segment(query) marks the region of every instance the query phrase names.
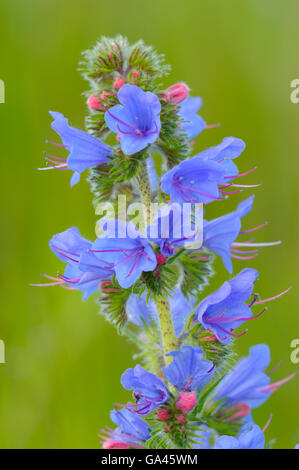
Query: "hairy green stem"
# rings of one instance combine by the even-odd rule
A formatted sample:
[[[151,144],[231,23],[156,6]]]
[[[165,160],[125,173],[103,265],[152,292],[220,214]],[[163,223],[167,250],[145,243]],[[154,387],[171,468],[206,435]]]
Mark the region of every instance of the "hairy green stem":
[[[148,174],[146,161],[144,160],[141,164],[139,172],[139,187],[141,195],[142,203],[144,204],[145,208],[145,219],[146,225],[150,225],[152,220],[151,208],[152,196],[151,188]]]
[[[172,360],[172,356],[165,356],[170,352],[177,349],[177,342],[173,324],[172,317],[168,300],[166,296],[160,296],[156,298],[156,303],[160,326],[163,348],[163,354],[164,362],[167,366]],[[147,168],[146,161],[142,161],[139,176],[139,184],[142,201],[145,206],[146,212],[146,217],[147,225],[151,224],[151,207],[152,195]]]
[[[163,349],[164,361],[167,366],[172,360],[172,356],[167,356],[168,353],[177,349],[177,342],[173,324],[172,319],[169,303],[167,297],[161,297],[161,296],[156,299],[156,304],[159,318],[161,334],[162,338]]]

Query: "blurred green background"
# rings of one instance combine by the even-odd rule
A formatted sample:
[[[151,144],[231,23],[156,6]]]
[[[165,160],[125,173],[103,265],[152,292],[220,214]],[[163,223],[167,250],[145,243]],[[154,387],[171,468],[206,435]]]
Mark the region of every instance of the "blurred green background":
[[[298,26],[299,4],[297,0],[230,0],[188,1],[168,0],[158,1],[116,0],[109,2],[98,0],[0,0],[0,42],[1,46],[0,77],[6,84],[6,103],[0,105],[1,135],[1,299],[0,336],[6,343],[6,364],[0,364],[0,446],[4,448],[99,448],[97,431],[109,423],[109,411],[115,402],[124,402],[130,394],[122,390],[119,382],[121,373],[134,363],[132,359],[133,347],[99,316],[93,299],[83,303],[79,292],[68,292],[58,288],[29,288],[29,282],[43,282],[39,272],[54,274],[61,266],[46,244],[52,235],[74,225],[78,226],[84,235],[93,238],[95,218],[88,186],[84,181],[71,190],[68,175],[63,172],[38,172],[37,167],[42,165],[46,138],[53,138],[48,110],[56,110],[65,114],[74,126],[83,127],[86,108],[82,94],[86,86],[76,70],[81,51],[91,46],[100,35],[126,34],[131,42],[142,38],[165,53],[174,70],[166,85],[182,80],[190,85],[193,94],[204,98],[202,115],[209,124],[222,122],[221,128],[204,132],[198,139],[197,150],[216,144],[225,136],[233,135],[246,140],[247,148],[237,164],[244,171],[258,164],[259,170],[245,180],[249,183],[264,183],[257,189],[254,211],[244,223],[245,229],[269,220],[269,226],[256,234],[259,241],[283,240],[281,247],[265,249],[250,265],[260,270],[258,289],[264,299],[294,285],[293,289],[288,295],[272,303],[267,313],[251,323],[249,333],[238,341],[237,350],[244,355],[250,345],[266,341],[272,348],[273,367],[282,358],[283,364],[274,375],[275,380],[299,369],[290,360],[290,341],[299,337],[298,296],[298,229],[297,209],[299,200],[298,170],[299,140],[298,130],[299,106],[290,102],[290,81],[299,77],[298,48],[299,33]],[[292,448],[299,440],[298,376],[272,396],[266,404],[254,413],[257,423],[263,427],[272,411],[273,420],[266,434],[267,440],[277,436],[276,448]],[[223,203],[209,205],[208,218],[230,211],[249,192]],[[229,276],[217,261],[218,273],[208,291],[219,285]],[[246,266],[241,262],[235,262],[235,272]]]

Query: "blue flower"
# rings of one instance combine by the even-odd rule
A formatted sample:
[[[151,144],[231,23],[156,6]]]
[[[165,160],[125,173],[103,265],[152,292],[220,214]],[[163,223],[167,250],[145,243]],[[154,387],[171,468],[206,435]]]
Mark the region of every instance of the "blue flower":
[[[173,356],[173,361],[167,366],[163,368],[165,377],[171,384],[179,390],[182,391],[201,390],[210,380],[210,374],[214,367],[212,362],[201,358],[203,358],[203,352],[199,347],[193,346],[182,346],[180,350],[174,351],[168,354]]]
[[[49,243],[50,248],[58,258],[67,263],[64,274],[61,278],[56,279],[56,283],[61,284],[62,287],[66,285],[72,290],[75,289],[83,292],[83,300],[86,300],[90,295],[99,290],[99,282],[105,279],[109,279],[112,275],[113,271],[110,264],[100,261],[91,251],[92,243],[84,238],[76,227],[72,227],[64,232],[54,235]]]
[[[206,125],[205,121],[197,114],[198,110],[202,107],[202,99],[199,97],[188,97],[180,103],[180,108],[179,106],[178,114],[184,122],[181,125],[181,127],[186,134],[189,140],[194,138],[203,131]]]
[[[126,305],[126,311],[130,322],[143,327],[144,323],[150,326],[152,320],[159,325],[157,309],[154,300],[151,299],[147,301],[147,294],[143,293],[140,297],[136,294],[131,294]],[[180,291],[178,288],[168,298],[174,327],[176,335],[179,336],[183,331],[186,319],[192,310],[193,302],[191,301],[188,302],[184,295]]]
[[[237,210],[208,222],[209,221],[204,221],[203,230],[203,245],[220,256],[226,269],[231,273],[233,269],[231,258],[231,250],[233,242],[235,241],[240,232],[241,226],[241,218],[245,216],[251,209],[254,200],[254,196],[252,196],[247,199],[238,205]],[[238,256],[233,254],[233,258]]]
[[[187,212],[186,208],[182,211],[182,207],[177,203],[164,205],[156,216],[151,226],[147,227],[147,233],[148,239],[158,245],[162,254],[166,256],[172,256],[175,252],[175,248],[197,241],[198,241],[203,232],[197,232],[194,228],[194,217],[191,211]]]
[[[157,264],[155,255],[147,240],[141,236],[136,227],[131,222],[126,225],[123,221],[119,220],[115,222],[115,234],[111,233],[108,237],[104,236],[96,240],[92,247],[92,251],[101,262],[111,263],[116,275],[116,277],[121,287],[126,288],[131,287],[144,271],[153,271]]]
[[[71,264],[67,264],[65,269],[64,274],[61,279],[63,280],[65,285],[68,286],[72,290],[79,290],[83,292],[82,300],[86,300],[94,293],[99,291],[100,282],[106,279],[109,279],[112,275],[111,270],[105,269],[99,267],[98,271],[82,271],[79,266],[77,267]]]
[[[161,110],[161,105],[157,96],[150,92],[144,92],[140,87],[128,84],[124,84],[120,89],[118,93],[118,98],[121,104],[114,106],[105,112],[105,118],[106,123],[110,130],[120,135],[120,143],[122,151],[126,155],[130,155],[135,154],[156,141],[159,135],[161,124],[159,114]]]
[[[252,316],[251,308],[244,302],[251,297],[254,285],[258,275],[258,271],[249,268],[243,270],[235,277],[229,281],[224,283],[217,291],[211,294],[201,301],[196,311],[195,321],[201,322],[204,327],[213,331],[219,341],[226,344],[230,342],[230,336],[240,336],[230,332],[237,328]]]
[[[85,239],[80,233],[77,227],[72,227],[62,232],[57,234],[53,236],[49,242],[49,247],[58,258],[64,262],[73,264],[77,265],[79,261],[80,257],[82,253],[87,251],[91,248],[92,244],[89,240]]]
[[[139,365],[137,365],[133,368],[127,369],[123,374],[121,378],[121,383],[124,388],[128,390],[134,390],[134,397],[137,403],[133,405],[134,411],[139,414],[146,415],[165,402],[169,399],[169,392],[163,381],[153,374],[148,372]]]
[[[110,147],[97,138],[88,134],[81,130],[69,126],[68,121],[61,113],[55,112],[50,112],[50,114],[54,120],[50,126],[60,135],[64,146],[70,153],[67,159],[60,158],[49,155],[47,159],[51,166],[46,168],[68,169],[74,171],[74,173],[71,179],[71,186],[79,182],[81,173],[85,170],[91,167],[95,167],[101,165],[110,161],[108,157],[112,155],[112,151]]]
[[[213,161],[203,159],[197,156],[187,160],[183,161],[173,168],[162,177],[161,182],[161,190],[170,195],[171,203],[208,203],[214,200],[222,199],[222,197],[217,184],[223,180],[225,172],[221,165]]]
[[[262,431],[258,425],[254,424],[253,425],[245,426],[241,431],[238,437],[235,437],[224,435],[218,438],[215,442],[215,448],[218,449],[264,449],[265,443],[265,437]]]
[[[151,436],[150,431],[150,426],[138,416],[134,413],[125,408],[120,410],[115,409],[110,412],[110,417],[113,422],[118,426],[118,431],[130,437],[131,436],[139,441],[144,441],[148,440]]]
[[[223,399],[225,404],[238,404],[242,403],[246,404],[252,408],[256,408],[261,405],[269,398],[271,390],[268,387],[270,380],[269,376],[263,371],[268,367],[270,360],[270,351],[268,346],[264,344],[259,344],[250,348],[249,356],[244,358],[240,359],[233,369],[223,378],[215,390],[215,400]]]
[[[227,137],[218,145],[210,148],[202,152],[197,155],[199,157],[219,163],[225,170],[224,178],[222,182],[227,183],[236,176],[238,175],[238,169],[232,160],[238,157],[242,153],[246,146],[246,144],[240,139],[232,137]]]

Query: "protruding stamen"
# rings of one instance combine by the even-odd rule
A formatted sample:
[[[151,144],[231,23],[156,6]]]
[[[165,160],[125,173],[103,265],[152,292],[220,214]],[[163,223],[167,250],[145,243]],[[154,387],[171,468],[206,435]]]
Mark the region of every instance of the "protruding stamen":
[[[246,317],[248,318],[243,317],[235,319],[238,320],[244,321],[256,319],[260,317],[267,309],[268,311],[268,309],[266,306],[260,313],[252,317]]]
[[[269,224],[267,223],[269,222],[265,222],[265,223],[259,225],[253,228],[247,230],[241,231],[240,230],[239,234],[244,234],[252,232],[264,227]]]
[[[279,245],[283,242],[279,241],[274,241],[276,242],[257,243],[237,242],[239,243],[234,242],[231,246],[234,247],[259,247],[274,246]]]
[[[215,124],[206,125],[204,129],[211,129],[220,127],[222,125],[219,123]]]
[[[269,376],[273,374],[280,366],[280,364],[281,366],[283,362],[281,359],[276,366],[269,372],[266,374]]]
[[[220,189],[220,191],[219,189],[220,193],[229,195],[234,194],[240,193],[244,191],[243,190],[229,191],[231,192],[227,191],[224,191]]]
[[[257,305],[270,301],[274,300],[280,297],[285,294],[291,290],[292,286],[289,287],[289,288],[279,294],[277,294],[277,295],[267,299],[257,301],[256,303],[255,301],[255,305]]]
[[[277,390],[284,384],[288,382],[297,375],[297,371],[293,373],[280,381],[273,383],[272,383],[264,387],[259,388],[257,391],[264,391],[265,393],[269,392],[273,392]]]
[[[66,162],[66,159],[57,157],[47,153],[48,152],[43,152],[45,156],[46,154],[48,158],[49,156],[51,159],[63,162]]]
[[[262,430],[262,431],[264,434],[270,424],[272,420],[273,415],[272,414],[271,412],[270,415],[265,425]]]
[[[240,174],[231,176],[227,176],[223,177],[228,179],[229,177],[230,179],[235,178],[241,177],[245,176],[249,174],[257,169],[257,166],[253,168],[252,169],[247,171],[247,172]]]
[[[240,256],[235,254],[231,254],[231,257],[235,259],[244,260],[249,260],[253,259],[259,255],[257,254],[249,256]]]
[[[260,187],[262,184],[245,185],[237,184],[231,184],[232,187],[247,188],[253,188]]]
[[[46,144],[50,144],[51,145],[65,148],[65,145],[60,143],[57,143],[46,140],[46,142],[45,140]]]
[[[246,330],[240,334],[235,334],[226,330],[222,327],[218,325],[217,324],[218,328],[219,328],[223,331],[228,335],[236,338],[242,337],[244,335],[249,331],[247,330]],[[223,339],[225,339],[224,337]]]

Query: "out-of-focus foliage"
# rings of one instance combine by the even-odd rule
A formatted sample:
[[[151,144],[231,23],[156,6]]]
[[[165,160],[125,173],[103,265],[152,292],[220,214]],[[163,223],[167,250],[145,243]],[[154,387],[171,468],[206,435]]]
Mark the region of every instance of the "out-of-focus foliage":
[[[1,296],[0,337],[6,344],[6,365],[0,363],[0,447],[98,447],[97,430],[106,425],[111,402],[126,402],[129,395],[119,387],[120,374],[133,363],[130,359],[135,348],[117,335],[113,328],[97,314],[98,310],[92,299],[82,304],[79,292],[67,292],[55,287],[47,289],[29,288],[29,282],[39,282],[40,271],[54,274],[63,267],[46,247],[50,236],[76,224],[85,236],[92,238],[95,221],[88,184],[83,183],[71,189],[67,172],[36,172],[41,163],[46,139],[53,140],[48,109],[63,112],[74,126],[83,128],[86,111],[83,93],[87,86],[76,71],[81,52],[101,35],[113,36],[120,33],[133,42],[141,38],[167,54],[167,62],[173,65],[172,80],[188,82],[194,96],[203,96],[204,106],[201,113],[208,124],[223,123],[222,127],[204,132],[198,139],[197,150],[216,144],[225,136],[232,135],[244,139],[248,147],[238,162],[241,172],[258,165],[255,180],[263,183],[263,193],[257,190],[254,209],[246,221],[248,228],[268,220],[271,226],[264,229],[264,239],[283,239],[283,245],[263,251],[251,265],[260,271],[259,293],[265,298],[293,284],[295,288],[286,296],[272,304],[265,315],[251,324],[249,333],[237,342],[238,353],[246,353],[250,344],[265,342],[271,347],[274,366],[281,358],[284,362],[284,375],[299,368],[290,362],[290,341],[299,336],[297,273],[299,223],[297,219],[298,196],[299,144],[298,130],[299,106],[290,102],[290,81],[299,77],[297,52],[299,4],[294,0],[243,0],[215,0],[208,2],[170,0],[145,2],[116,0],[112,3],[96,0],[14,0],[2,0],[0,8],[0,77],[6,84],[6,104],[0,104],[1,154]],[[263,427],[271,411],[275,415],[267,432],[267,441],[277,435],[276,447],[287,447],[299,442],[298,379],[295,378],[287,387],[283,388],[255,413],[255,421]],[[217,273],[209,289],[213,290],[227,276],[218,259]],[[243,194],[225,202],[226,210],[234,209]],[[219,215],[225,209],[216,205],[209,209],[209,219]],[[234,262],[236,272],[245,266],[241,262]]]

